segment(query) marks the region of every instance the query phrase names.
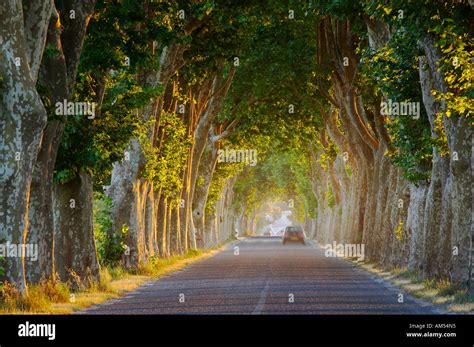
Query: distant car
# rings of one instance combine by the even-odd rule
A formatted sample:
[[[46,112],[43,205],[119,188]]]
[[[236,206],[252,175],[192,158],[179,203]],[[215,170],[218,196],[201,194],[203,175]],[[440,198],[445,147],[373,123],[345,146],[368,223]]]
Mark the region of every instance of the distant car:
[[[290,227],[286,227],[282,237],[282,243],[286,245],[286,242],[300,242],[305,245],[305,235],[303,230],[302,227],[296,226],[288,226]]]
[[[264,231],[262,235],[265,236],[271,236],[271,232],[269,231],[265,231],[265,233]]]

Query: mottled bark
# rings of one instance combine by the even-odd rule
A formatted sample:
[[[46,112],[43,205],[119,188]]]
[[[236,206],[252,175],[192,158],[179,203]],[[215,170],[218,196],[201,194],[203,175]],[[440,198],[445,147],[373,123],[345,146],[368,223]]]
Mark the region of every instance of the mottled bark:
[[[183,183],[183,187],[181,191],[181,199],[179,216],[180,220],[180,226],[178,230],[180,234],[180,252],[185,253],[190,249],[195,249],[196,247],[194,231],[192,231],[191,224],[191,207],[192,203],[190,195],[191,194],[190,187],[190,171],[191,173],[190,161],[192,161],[192,151],[190,150],[189,156],[182,174],[181,180]]]
[[[231,206],[233,205],[234,193],[233,188],[236,181],[236,177],[228,179],[223,191],[220,199],[216,203],[215,235],[216,244],[219,244],[229,239],[235,233],[235,216],[232,212]],[[241,224],[242,228],[242,235],[246,235],[246,233],[250,227],[250,218],[245,217],[245,212],[244,214],[244,218]]]
[[[408,230],[406,226],[406,223],[408,211],[408,204],[405,203],[400,206],[396,203],[400,198],[404,201],[410,201],[410,195],[409,184],[403,177],[403,173],[401,168],[396,168],[395,176],[397,180],[395,194],[390,197],[389,206],[390,204],[391,213],[390,222],[391,220],[392,242],[390,249],[390,256],[387,260],[390,267],[406,268],[408,263],[409,249],[409,239]]]
[[[391,247],[395,239],[395,222],[391,218],[391,211],[396,205],[398,173],[397,169],[391,165],[389,165],[389,171],[388,175],[385,179],[388,184],[386,184],[387,188],[385,199],[382,206],[382,213],[383,217],[380,229],[378,233],[380,236],[380,242],[377,246],[376,253],[376,260],[382,265],[386,267],[389,266]]]
[[[61,280],[70,280],[77,285],[86,286],[99,280],[99,267],[93,230],[93,210],[92,206],[93,196],[93,192],[92,179],[90,175],[81,171],[75,178],[63,184],[55,184],[54,195],[55,231],[54,246],[55,268]],[[76,281],[79,277],[80,282]]]
[[[46,42],[46,38],[49,24],[49,18],[53,10],[54,4],[53,0],[46,0],[42,1],[23,1],[24,5],[24,14],[25,36],[28,54],[27,54],[31,77],[35,83],[37,80],[41,62]]]
[[[424,224],[426,221],[425,213],[424,215],[428,188],[426,183],[421,183],[418,187],[412,184],[409,186],[410,192],[410,202],[407,213],[406,226],[409,237],[409,246],[408,269],[417,272],[422,272],[425,255],[425,236],[423,232]]]
[[[165,252],[166,256],[170,256],[171,254],[171,218],[173,207],[172,209],[171,203],[171,199],[168,199],[168,206],[166,212],[166,223],[165,236],[165,246],[166,250]]]
[[[450,263],[449,275],[454,282],[464,284],[468,283],[470,275],[470,255],[472,247],[471,225],[472,191],[465,188],[471,184],[472,178],[471,166],[472,162],[472,127],[465,116],[455,114],[448,117],[443,114],[443,121],[450,155],[449,158],[440,158],[435,148],[433,155],[434,159],[431,186],[439,182],[444,183],[441,189],[442,195],[437,201],[441,208],[440,229],[436,235],[447,244],[451,243],[452,248],[445,247],[437,250],[442,252],[438,259],[441,264]],[[432,37],[426,36],[422,42],[426,58],[420,59],[420,80],[422,85],[423,99],[430,121],[434,135],[438,135],[434,129],[434,117],[436,112],[445,112],[445,105],[434,100],[430,92],[434,89],[445,93],[448,89],[438,65],[441,58],[441,54],[436,46]],[[444,180],[437,168],[439,162],[444,163],[444,168],[449,164],[448,175]],[[445,271],[437,267],[437,274],[442,275]]]
[[[204,243],[206,247],[213,247],[217,245],[217,239],[215,236],[214,227],[216,223],[216,215],[214,214],[209,214],[211,215],[207,215],[205,220],[204,227]]]
[[[225,98],[228,92],[236,71],[235,65],[233,66],[227,76],[222,76],[223,69],[219,69],[216,76],[212,82],[212,86],[210,90],[211,96],[203,113],[199,115],[197,124],[193,134],[194,142],[190,162],[189,197],[189,202],[185,202],[190,205],[186,207],[191,211],[194,198],[194,194],[196,187],[196,181],[198,176],[199,164],[201,160],[202,154],[206,145],[207,139],[212,123],[217,115],[223,104]],[[189,218],[193,218],[193,214],[189,213]],[[191,222],[195,229],[195,227],[192,221]],[[193,229],[193,236],[195,232]]]
[[[0,242],[10,242],[16,244],[23,244],[27,236],[28,224],[28,210],[29,192],[33,170],[40,144],[42,131],[46,123],[46,112],[35,87],[36,77],[36,72],[31,70],[29,62],[36,67],[41,58],[45,40],[45,34],[51,12],[49,6],[29,7],[34,12],[27,16],[36,16],[38,27],[35,32],[25,28],[24,17],[21,0],[7,0],[2,2],[0,16],[0,77],[2,81],[1,85],[0,114],[0,195],[2,199],[0,206]],[[26,290],[26,279],[24,267],[24,257],[7,257],[6,262],[6,279],[15,283],[20,290]]]
[[[377,238],[380,231],[379,227],[376,226],[376,222],[380,224],[383,217],[380,215],[381,205],[381,195],[386,181],[387,167],[389,159],[384,157],[384,153],[386,149],[385,146],[381,146],[375,154],[374,163],[374,170],[371,177],[371,182],[369,192],[369,196],[367,208],[368,213],[366,222],[364,226],[363,237],[362,241],[365,245],[365,250],[367,254],[368,258],[370,258],[374,256],[376,252],[377,242]]]
[[[202,182],[198,186],[196,183],[193,199],[193,221],[196,232],[197,248],[205,247],[205,239],[204,235],[206,231],[205,226],[205,211],[209,190],[212,182],[213,174],[217,164],[218,142],[229,135],[237,123],[237,121],[232,121],[222,133],[216,135],[214,127],[211,126],[208,135],[206,146],[203,152],[199,165],[198,177],[202,177]]]
[[[67,82],[68,90],[71,91],[76,83],[76,78],[80,60],[81,53],[85,36],[90,18],[92,16],[97,0],[58,0],[56,3],[56,7],[60,14],[60,20],[62,28],[61,37],[61,42],[67,65]],[[71,11],[74,11],[74,16],[71,16]]]
[[[144,261],[149,250],[145,243],[147,238],[146,233],[153,235],[151,230],[147,231],[147,227],[153,229],[152,222],[147,220],[155,213],[150,207],[152,202],[148,200],[149,212],[148,218],[145,211],[151,188],[142,180],[141,175],[146,159],[138,141],[133,139],[126,150],[128,154],[125,160],[119,163],[114,163],[111,182],[106,194],[113,200],[112,218],[114,231],[128,228],[127,243],[130,253],[123,256],[123,260],[129,267],[137,267],[140,262]],[[157,72],[147,72],[144,83],[149,86],[162,85],[166,88],[171,77],[175,74],[176,70],[184,64],[182,57],[185,47],[179,44],[175,44],[163,48],[160,58],[160,66]],[[163,254],[169,254],[169,238],[167,233],[170,227],[168,214],[165,219],[158,220],[156,230],[163,238],[161,245]],[[164,99],[161,97],[144,110],[149,119],[158,117],[164,105]],[[156,129],[149,129],[150,136],[153,144],[157,133]],[[160,107],[152,107],[155,103]],[[159,128],[159,120],[156,125]],[[168,242],[165,246],[163,241]]]
[[[54,7],[50,19],[46,42],[48,46],[55,48],[56,54],[44,56],[41,66],[39,84],[46,89],[52,105],[69,99],[74,86],[83,43],[89,19],[94,9],[95,1],[77,1],[67,2],[66,7],[62,2],[58,2],[61,14]],[[38,282],[42,276],[49,277],[53,270],[53,213],[52,209],[53,183],[53,176],[57,154],[66,119],[58,120],[56,115],[52,115],[44,131],[40,150],[34,170],[33,180],[30,193],[28,242],[39,244],[39,259],[36,265],[30,262],[26,263],[28,282]],[[75,20],[69,18],[71,9],[75,10]],[[57,27],[60,22],[62,27]]]
[[[148,195],[146,199],[145,228],[145,235],[146,257],[152,257],[160,254],[158,246],[157,232],[158,226],[158,213],[160,198],[160,191],[157,192],[152,185],[150,188]]]
[[[450,166],[450,172],[452,176],[451,191],[451,208],[452,212],[451,227],[451,246],[457,248],[459,254],[455,254],[454,249],[450,249],[453,255],[451,262],[451,278],[453,282],[467,285],[471,277],[472,265],[471,255],[473,251],[473,244],[472,240],[474,233],[472,215],[472,208],[473,196],[472,189],[468,189],[472,184],[472,174],[473,128],[468,119],[463,116],[458,116],[448,120],[451,126],[447,132],[448,142],[451,155],[457,153],[457,160],[451,159]]]
[[[365,107],[356,87],[358,59],[351,42],[350,23],[326,18],[321,23],[318,29],[319,54],[318,59],[320,63],[328,62],[327,67],[331,69],[333,93],[320,92],[337,111],[341,121],[341,130],[336,125],[334,111],[327,115],[322,106],[320,111],[331,139],[340,151],[349,155],[352,175],[347,177],[341,165],[337,169],[330,164],[325,171],[312,160],[310,167],[310,180],[318,203],[317,228],[317,241],[324,242],[334,239],[354,243],[362,242],[366,244],[366,258],[388,267],[404,267],[421,272],[427,277],[450,277],[454,283],[468,284],[472,263],[472,190],[465,188],[472,185],[473,129],[465,115],[444,115],[447,106],[433,98],[432,89],[442,93],[449,90],[439,66],[441,54],[432,37],[427,36],[420,41],[426,57],[420,57],[420,79],[424,105],[426,109],[434,138],[439,136],[435,122],[436,115],[441,113],[449,151],[449,156],[442,156],[437,148],[433,148],[433,164],[430,182],[408,183],[403,177],[402,169],[396,167],[384,153],[392,147],[378,103],[369,112]],[[371,18],[365,18],[369,36],[369,47],[374,50],[379,49],[389,40],[391,34],[387,24]],[[325,193],[329,183],[335,195],[336,205],[334,209],[328,208]],[[342,65],[343,57],[348,57],[348,65]],[[338,215],[339,201],[341,205],[341,221]],[[319,156],[313,152],[312,157]]]
[[[168,230],[169,228],[170,244],[169,248],[170,252],[170,255],[174,255],[182,253],[181,235],[180,228],[180,217],[181,209],[180,204],[175,204],[175,206],[170,208],[170,218],[169,225]]]
[[[137,140],[132,140],[127,149],[128,154],[121,163],[115,163],[112,172],[111,184],[107,190],[107,195],[112,198],[113,204],[111,216],[113,222],[112,229],[113,232],[120,232],[123,230],[128,230],[126,242],[128,248],[127,252],[123,256],[123,262],[129,266],[137,266],[139,257],[138,252],[138,236],[141,231],[136,228],[140,225],[137,221],[139,209],[139,202],[137,206],[138,195],[141,195],[139,173],[144,164],[140,146]]]
[[[197,248],[203,248],[205,245],[204,235],[206,231],[205,228],[205,209],[210,186],[212,181],[213,173],[215,169],[217,161],[217,148],[212,140],[208,139],[208,143],[206,149],[205,149],[201,159],[198,177],[202,177],[204,181],[197,185],[196,184],[193,200],[193,220],[196,231]]]
[[[366,24],[369,42],[369,47],[374,50],[376,50],[384,46],[390,39],[391,35],[389,25],[386,23],[377,19],[366,16],[364,19]]]
[[[166,240],[167,234],[166,236],[167,224],[168,204],[168,200],[163,194],[159,200],[159,205],[157,211],[157,221],[156,219],[157,227],[157,231],[156,238],[158,246],[159,255],[163,257],[167,256],[167,248],[166,244],[167,244]]]
[[[146,246],[146,211],[147,199],[151,186],[150,182],[144,179],[140,178],[132,184],[132,199],[130,207],[129,205],[130,213],[128,231],[126,238],[126,242],[129,248],[128,254],[124,254],[123,259],[126,266],[132,268],[136,268],[138,265],[146,262],[147,255]]]
[[[54,272],[54,261],[53,247],[54,233],[53,210],[53,178],[55,163],[64,126],[65,119],[58,120],[55,115],[48,123],[43,133],[41,145],[34,171],[30,192],[30,197],[28,214],[29,226],[27,238],[28,243],[38,244],[39,252],[37,262],[26,261],[27,282],[36,283],[43,277],[47,278]],[[48,27],[47,44],[56,47],[57,53],[53,56],[45,56],[41,65],[39,83],[42,87],[47,89],[52,106],[57,102],[61,102],[69,97],[70,93],[67,84],[67,69],[64,55],[61,46],[60,33],[56,25],[59,16],[55,8]]]
[[[443,210],[443,196],[444,192],[449,194],[449,190],[445,192],[445,185],[448,177],[449,165],[449,158],[441,156],[437,148],[433,146],[433,156],[432,163],[431,178],[427,192],[424,215],[427,217],[423,226],[423,239],[425,243],[424,260],[422,268],[424,275],[428,277],[438,275],[438,263],[440,259],[440,255],[437,245],[440,240],[440,231],[445,234],[450,235],[450,229],[441,229],[442,224],[442,220],[446,220],[446,215],[449,211]],[[430,91],[436,87],[432,72],[427,65],[426,57],[420,57],[420,81],[424,105],[430,122],[432,136],[436,138],[440,136],[435,129],[435,120],[437,112],[442,112],[442,106],[434,98]]]

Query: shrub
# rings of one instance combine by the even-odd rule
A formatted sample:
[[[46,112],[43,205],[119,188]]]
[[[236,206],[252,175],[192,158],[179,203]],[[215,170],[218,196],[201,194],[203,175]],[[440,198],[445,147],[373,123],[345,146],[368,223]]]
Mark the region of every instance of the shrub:
[[[128,226],[124,226],[120,231],[114,231],[112,227],[112,219],[111,215],[112,207],[112,199],[101,193],[97,193],[94,202],[94,229],[98,255],[100,265],[115,266],[120,262],[125,249],[125,238],[128,231]]]
[[[0,304],[2,308],[3,309],[7,311],[12,311],[16,308],[17,304],[20,299],[21,295],[20,293],[14,284],[9,282],[3,282],[0,289]]]
[[[60,302],[66,302],[69,300],[70,292],[69,288],[67,284],[60,281],[58,276],[59,275],[55,274],[48,279],[42,280],[38,285],[42,292],[47,297],[49,301],[57,303]]]
[[[0,307],[5,311],[14,313],[18,311],[36,313],[47,312],[51,302],[48,296],[52,294],[50,286],[50,291],[47,295],[44,291],[44,285],[42,284],[29,286],[27,293],[23,294],[19,291],[13,283],[8,282],[4,282],[0,290]]]
[[[108,274],[112,277],[110,278],[114,280],[118,279],[121,279],[127,276],[128,274],[124,268],[119,266],[117,267],[111,267],[107,268],[107,270]]]

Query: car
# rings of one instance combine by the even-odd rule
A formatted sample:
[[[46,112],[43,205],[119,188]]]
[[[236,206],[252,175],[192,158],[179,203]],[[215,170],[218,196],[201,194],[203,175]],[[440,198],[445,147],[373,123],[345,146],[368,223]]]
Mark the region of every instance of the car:
[[[305,245],[305,235],[303,230],[302,227],[298,226],[289,226],[287,227],[286,227],[282,237],[282,243],[286,245],[286,242],[300,242]]]

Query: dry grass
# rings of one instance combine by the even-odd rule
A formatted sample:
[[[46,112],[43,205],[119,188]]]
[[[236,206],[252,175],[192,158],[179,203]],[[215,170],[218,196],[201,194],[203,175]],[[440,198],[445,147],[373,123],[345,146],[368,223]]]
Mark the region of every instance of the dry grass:
[[[27,294],[20,294],[16,288],[11,283],[4,283],[0,288],[0,314],[66,314],[121,296],[125,293],[135,289],[147,282],[161,277],[169,273],[179,270],[196,261],[212,256],[217,253],[219,249],[204,251],[192,251],[185,255],[174,256],[167,258],[156,258],[134,270],[128,270],[119,267],[101,269],[100,283],[92,283],[81,290],[71,290],[77,285],[61,283],[56,278],[43,281],[37,285],[30,285]]]
[[[433,280],[423,280],[419,274],[408,270],[404,268],[397,268],[388,270],[378,267],[371,263],[363,262],[355,262],[366,270],[379,276],[391,283],[403,289],[415,297],[421,299],[428,301],[441,306],[448,311],[459,313],[474,313],[474,294],[469,292],[467,289],[455,285],[445,279]]]
[[[59,281],[55,275],[49,279],[43,280],[38,284],[29,286],[27,293],[22,294],[17,290],[15,286],[10,283],[5,283],[1,286],[0,293],[0,313],[45,313],[51,305],[55,303],[67,302],[70,298],[70,290],[68,285]]]

